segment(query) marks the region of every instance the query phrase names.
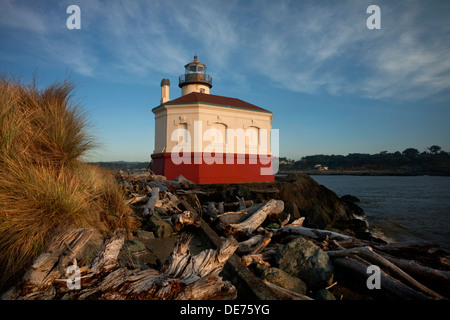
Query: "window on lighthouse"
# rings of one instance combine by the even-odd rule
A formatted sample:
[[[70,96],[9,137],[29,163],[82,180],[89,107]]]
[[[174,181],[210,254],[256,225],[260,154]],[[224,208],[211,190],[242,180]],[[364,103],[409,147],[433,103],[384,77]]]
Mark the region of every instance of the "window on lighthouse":
[[[178,140],[179,144],[181,142],[187,143],[188,141],[188,136],[187,123],[179,123],[178,126]]]
[[[226,143],[226,131],[227,127],[225,124],[219,123],[215,123],[212,125],[213,133],[213,138],[211,142],[211,146],[218,147],[223,147]]]
[[[249,153],[257,153],[258,151],[258,147],[260,144],[260,129],[256,127],[250,127],[246,130],[245,134],[246,138],[245,140],[247,149]]]

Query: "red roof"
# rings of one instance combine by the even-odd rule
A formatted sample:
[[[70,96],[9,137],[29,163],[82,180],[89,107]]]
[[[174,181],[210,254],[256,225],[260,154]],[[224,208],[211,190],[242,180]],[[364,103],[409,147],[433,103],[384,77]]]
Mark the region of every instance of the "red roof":
[[[199,102],[218,105],[239,108],[272,113],[267,110],[246,102],[242,100],[234,98],[227,97],[201,93],[193,92],[188,94],[167,102],[164,104],[179,104],[186,103]]]

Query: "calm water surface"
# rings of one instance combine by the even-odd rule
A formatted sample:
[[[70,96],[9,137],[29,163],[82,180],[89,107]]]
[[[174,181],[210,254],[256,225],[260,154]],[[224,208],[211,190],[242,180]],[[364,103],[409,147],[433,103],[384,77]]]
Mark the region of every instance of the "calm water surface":
[[[450,177],[420,176],[407,177],[385,176],[365,176],[311,175],[313,179],[335,192],[340,196],[350,194],[357,197],[362,201],[357,204],[365,210],[370,231],[375,235],[389,242],[423,240],[439,243],[442,248],[450,252]]]

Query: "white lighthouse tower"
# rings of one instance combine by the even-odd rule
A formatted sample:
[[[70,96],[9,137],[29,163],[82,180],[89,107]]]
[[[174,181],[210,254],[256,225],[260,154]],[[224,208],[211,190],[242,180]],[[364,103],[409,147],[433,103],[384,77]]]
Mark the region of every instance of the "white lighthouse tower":
[[[182,90],[181,95],[184,96],[190,93],[195,92],[200,93],[209,94],[212,87],[212,79],[210,75],[206,74],[206,65],[202,63],[197,60],[196,54],[193,61],[185,65],[185,73],[179,77],[179,86]]]
[[[275,181],[271,172],[272,166],[270,148],[270,133],[273,116],[272,112],[239,99],[209,94],[212,87],[212,77],[206,73],[206,65],[198,61],[197,56],[193,56],[195,60],[185,65],[185,72],[179,78],[179,86],[181,90],[181,96],[173,100],[169,98],[170,81],[166,79],[161,80],[161,96],[160,105],[151,110],[155,115],[155,149],[152,155],[154,173],[166,176],[170,180],[181,174],[188,179],[197,183],[227,183]]]

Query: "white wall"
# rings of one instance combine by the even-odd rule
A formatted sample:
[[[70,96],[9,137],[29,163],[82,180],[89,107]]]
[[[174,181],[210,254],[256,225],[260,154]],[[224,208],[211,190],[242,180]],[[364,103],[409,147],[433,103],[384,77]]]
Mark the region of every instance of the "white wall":
[[[194,127],[196,120],[201,122],[201,137],[202,141],[197,140],[197,145],[201,147],[202,153],[207,147],[210,152],[213,146],[216,152],[220,152],[220,143],[211,145],[211,140],[203,140],[208,129],[216,128],[223,133],[224,128],[234,130],[238,137],[247,132],[247,137],[244,136],[244,140],[239,140],[236,136],[228,141],[228,150],[232,150],[236,153],[242,153],[243,149],[246,154],[255,154],[259,152],[261,147],[266,143],[267,154],[270,154],[270,134],[272,114],[270,113],[235,108],[223,107],[199,103],[197,104],[175,105],[167,105],[155,110],[155,153],[163,152],[170,152],[177,145],[178,141],[171,141],[171,137],[174,130],[178,129],[180,124],[186,124],[191,138],[190,145],[192,153],[194,150],[194,138],[195,136]],[[252,131],[257,139],[252,144],[250,138]],[[261,129],[265,129],[267,134],[266,139],[260,135],[264,130]],[[226,152],[225,143],[222,150]],[[214,133],[212,130],[208,133]]]

